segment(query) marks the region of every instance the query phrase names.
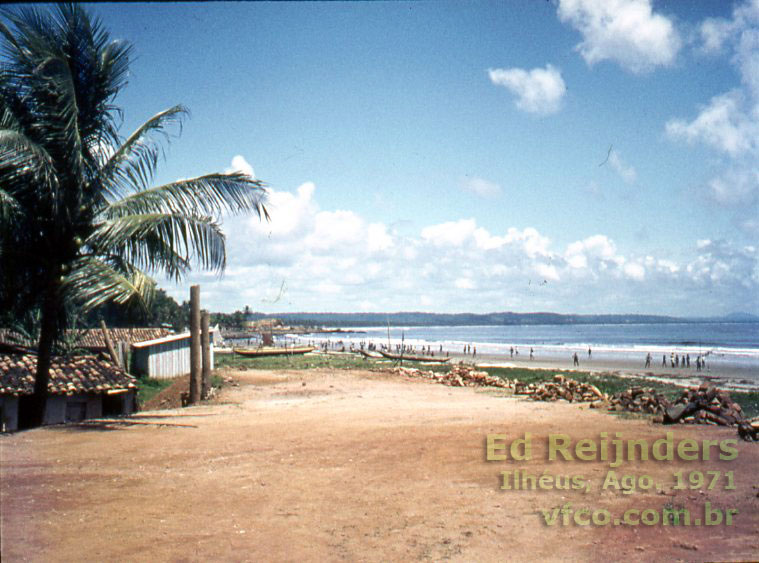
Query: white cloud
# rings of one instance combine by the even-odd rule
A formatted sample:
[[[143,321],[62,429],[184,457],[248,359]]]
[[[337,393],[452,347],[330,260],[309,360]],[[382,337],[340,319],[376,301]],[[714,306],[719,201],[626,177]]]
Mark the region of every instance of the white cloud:
[[[544,115],[554,113],[560,110],[562,100],[566,92],[566,86],[559,70],[548,63],[545,68],[535,68],[528,71],[519,68],[499,69],[491,69],[487,71],[492,84],[504,86],[517,96],[516,106],[523,111]]]
[[[644,280],[645,276],[645,269],[643,265],[636,263],[628,263],[623,266],[624,272],[626,276],[633,280],[640,281]]]
[[[561,249],[535,227],[506,227],[493,231],[470,218],[425,225],[402,236],[382,222],[370,221],[352,210],[322,210],[317,202],[318,188],[308,181],[292,192],[271,190],[272,220],[269,224],[254,218],[233,218],[225,224],[228,242],[228,268],[223,280],[197,272],[187,282],[203,284],[204,301],[211,310],[233,311],[248,305],[262,311],[365,311],[420,310],[451,312],[468,310],[482,312],[501,310],[577,312],[659,312],[689,314],[704,311],[746,310],[759,312],[759,252],[756,247],[735,247],[724,241],[704,240],[683,252],[691,258],[675,260],[670,256],[640,256],[622,251],[610,237],[600,233],[571,242]],[[178,299],[186,299],[186,287],[170,291]],[[693,302],[676,311],[684,295]]]
[[[714,200],[723,205],[743,205],[753,209],[756,215],[759,211],[756,206],[759,201],[759,167],[755,166],[726,171],[725,175],[712,178],[708,183],[709,193]]]
[[[455,280],[454,285],[457,289],[470,290],[475,288],[475,284],[471,279],[467,278],[459,278]]]
[[[658,66],[670,66],[674,61],[682,43],[671,20],[664,16],[653,12],[650,0],[559,0],[558,16],[561,21],[569,24],[581,33],[583,40],[577,47],[586,62],[591,65],[604,60],[614,60],[627,69],[636,73],[649,71]]]
[[[739,91],[733,91],[713,97],[708,105],[702,108],[698,116],[691,123],[681,119],[673,119],[667,122],[666,127],[667,134],[676,139],[682,139],[690,143],[699,141],[731,156],[738,156],[752,151],[756,151],[759,146],[759,123],[757,119],[759,115],[751,115],[756,111],[750,113],[744,107],[743,97]]]
[[[742,81],[749,90],[755,99],[759,98],[759,0],[748,0],[735,6],[730,19],[720,18],[708,18],[701,23],[700,30],[702,45],[702,50],[708,53],[721,53],[725,45],[729,45],[733,51],[732,62],[740,72]]]
[[[708,104],[700,108],[698,115],[691,121],[680,119],[670,119],[666,125],[666,132],[671,138],[691,143],[701,143],[721,153],[724,158],[720,169],[712,179],[705,182],[708,195],[719,204],[733,206],[736,210],[736,225],[750,235],[754,231],[755,218],[759,212],[759,169],[756,164],[759,159],[759,0],[748,0],[735,5],[730,18],[710,18],[703,21],[700,27],[701,51],[715,55],[729,55],[730,61],[740,76],[742,86],[713,97]]]
[[[476,195],[483,198],[493,198],[501,194],[502,190],[501,186],[496,183],[487,180],[476,176],[464,178],[461,184],[463,189]]]
[[[233,157],[231,164],[231,168],[226,170],[227,173],[232,172],[241,172],[250,176],[253,178],[256,178],[254,169],[246,160],[242,155],[237,155]]]
[[[637,175],[635,168],[623,161],[616,151],[611,151],[608,161],[613,170],[615,170],[626,183],[631,184],[636,181]]]

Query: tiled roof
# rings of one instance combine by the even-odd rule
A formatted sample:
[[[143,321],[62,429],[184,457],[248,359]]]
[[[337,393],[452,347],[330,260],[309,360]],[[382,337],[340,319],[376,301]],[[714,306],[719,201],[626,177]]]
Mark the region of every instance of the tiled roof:
[[[167,336],[171,331],[164,328],[112,328],[108,330],[111,341],[115,344],[120,341],[125,341],[131,344],[161,338]],[[79,331],[78,346],[85,348],[101,348],[105,350],[106,346],[101,329],[88,329]]]
[[[88,356],[80,356],[71,358],[53,358],[50,373],[48,388],[49,394],[66,395],[81,393],[100,393],[112,390],[136,389],[136,379],[114,364]],[[0,394],[11,395],[28,395],[33,393],[37,356],[29,354],[0,354]]]
[[[169,335],[171,331],[165,328],[109,328],[109,335],[114,345],[121,341],[125,341],[130,344],[157,339]],[[79,337],[77,345],[82,348],[97,350],[101,349],[105,350],[106,346],[101,329],[85,329],[76,331]],[[10,329],[0,329],[0,342],[11,342],[25,346],[35,348],[37,343],[31,343],[12,338]]]

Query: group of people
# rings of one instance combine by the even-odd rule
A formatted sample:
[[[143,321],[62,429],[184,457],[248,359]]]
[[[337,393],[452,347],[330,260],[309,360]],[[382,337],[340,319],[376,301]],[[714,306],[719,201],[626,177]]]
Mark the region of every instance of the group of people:
[[[669,362],[666,354],[663,354],[661,367],[680,368],[689,369],[691,366],[691,361],[690,354],[682,354],[682,355],[671,352],[669,358]],[[706,369],[706,356],[698,355],[695,361],[696,370],[699,371]],[[645,360],[645,367],[650,369],[653,359],[651,353],[648,353]]]

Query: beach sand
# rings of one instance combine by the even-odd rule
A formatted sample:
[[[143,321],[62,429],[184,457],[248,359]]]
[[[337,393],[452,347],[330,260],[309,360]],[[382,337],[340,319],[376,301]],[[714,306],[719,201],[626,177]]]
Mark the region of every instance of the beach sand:
[[[628,496],[614,489],[600,490],[610,463],[599,461],[547,461],[545,442],[549,434],[562,432],[574,439],[599,439],[601,431],[653,442],[672,430],[679,439],[733,440],[737,434],[733,428],[653,425],[649,419],[621,418],[577,404],[536,402],[513,398],[491,389],[453,388],[382,372],[328,370],[292,371],[227,371],[240,386],[226,386],[215,404],[149,413],[141,420],[186,426],[50,427],[0,437],[1,473],[2,560],[60,561],[89,560],[174,561],[385,561],[432,560],[475,561],[532,560],[749,560],[759,553],[756,467],[759,462],[758,444],[737,443],[738,457],[732,461],[666,462],[628,462],[617,468],[620,474],[648,475],[663,486],[661,491],[639,491]],[[665,506],[685,507],[699,515],[705,504],[738,512],[731,526],[589,526],[544,524],[537,510],[568,506],[609,510],[616,517],[629,508],[661,510]],[[535,474],[582,474],[593,486],[589,493],[552,489],[533,491],[501,490],[502,471],[519,469]],[[499,432],[513,439],[531,432],[534,443],[531,461],[485,461],[486,434]],[[736,488],[674,490],[674,471],[733,471]]]
[[[659,362],[653,361],[649,368],[644,367],[644,362],[618,356],[596,354],[589,359],[586,355],[579,355],[579,366],[574,367],[572,357],[540,357],[530,360],[528,354],[520,353],[519,357],[513,359],[508,356],[493,354],[477,354],[476,356],[457,354],[451,356],[453,362],[471,363],[486,369],[490,367],[506,367],[571,371],[575,370],[596,373],[610,373],[625,376],[642,376],[686,386],[708,381],[726,389],[745,390],[759,390],[759,371],[752,367],[722,365],[716,361],[714,366],[707,364],[707,370],[697,371],[692,360],[690,368],[674,368],[661,366],[661,356]]]

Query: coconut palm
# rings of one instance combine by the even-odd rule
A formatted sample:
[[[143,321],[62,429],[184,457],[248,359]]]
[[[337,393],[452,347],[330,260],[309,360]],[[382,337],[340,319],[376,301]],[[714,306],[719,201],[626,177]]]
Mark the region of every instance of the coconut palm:
[[[253,213],[268,220],[262,183],[242,173],[215,173],[158,186],[151,183],[170,132],[180,127],[188,111],[179,105],[154,115],[126,139],[119,134],[121,111],[113,102],[127,81],[131,45],[113,40],[100,23],[79,6],[66,4],[46,12],[28,7],[3,12],[0,35],[0,309],[16,312],[38,307],[42,313],[34,401],[39,422],[43,414],[53,345],[64,326],[67,306],[87,310],[108,302],[148,301],[155,285],[151,276],[160,273],[179,281],[193,264],[221,273],[226,264],[225,239],[219,224],[223,213]]]

